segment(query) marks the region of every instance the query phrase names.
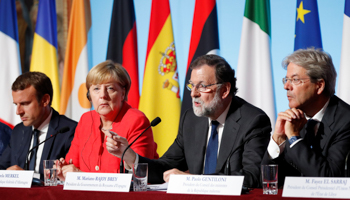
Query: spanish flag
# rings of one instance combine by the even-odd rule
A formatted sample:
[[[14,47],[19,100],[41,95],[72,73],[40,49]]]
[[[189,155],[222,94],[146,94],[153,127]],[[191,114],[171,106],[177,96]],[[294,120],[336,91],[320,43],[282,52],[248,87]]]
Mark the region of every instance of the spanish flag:
[[[91,23],[90,0],[80,0],[78,1],[73,1],[70,17],[70,21],[69,25],[65,59],[62,83],[61,101],[60,108],[60,113],[64,114],[74,120],[79,121],[82,114],[90,109],[91,105],[86,97],[87,91],[85,84],[85,82],[89,67],[88,56],[89,49],[87,44],[88,38],[88,33],[91,27]]]
[[[178,78],[174,40],[171,19],[169,1],[167,0],[153,0],[152,3],[150,25],[145,70],[142,91],[140,102],[139,109],[145,113],[148,119],[152,120],[158,116],[162,119],[162,123],[153,128],[154,137],[156,142],[158,145],[158,153],[161,157],[173,142],[177,134],[180,115],[180,102]]]
[[[58,72],[57,49],[57,26],[56,13],[55,0],[44,0],[39,2],[36,27],[34,37],[32,53],[30,68],[30,71],[38,71],[46,74],[50,79],[52,83],[53,87],[53,96],[52,107],[57,110],[59,110],[60,92]]]

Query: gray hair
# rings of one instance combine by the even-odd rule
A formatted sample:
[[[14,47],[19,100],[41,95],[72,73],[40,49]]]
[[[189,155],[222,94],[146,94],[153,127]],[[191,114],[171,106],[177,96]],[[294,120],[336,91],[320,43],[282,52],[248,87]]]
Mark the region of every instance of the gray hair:
[[[307,74],[311,79],[312,82],[316,82],[322,79],[325,81],[325,87],[324,94],[330,97],[334,95],[335,91],[336,78],[337,74],[333,64],[331,56],[327,53],[320,49],[309,48],[305,49],[300,49],[294,52],[290,55],[285,58],[282,63],[282,65],[286,70],[289,63],[293,63],[297,65],[302,67],[307,70]]]

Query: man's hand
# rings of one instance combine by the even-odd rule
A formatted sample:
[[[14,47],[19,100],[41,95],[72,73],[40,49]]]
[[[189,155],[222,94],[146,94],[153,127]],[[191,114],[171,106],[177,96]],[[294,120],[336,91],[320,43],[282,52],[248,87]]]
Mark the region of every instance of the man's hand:
[[[25,170],[23,169],[17,165],[14,165],[9,167],[5,170]]]
[[[109,134],[105,134],[107,135],[106,140],[106,147],[109,153],[117,157],[121,158],[122,154],[128,145],[129,145],[127,139],[118,135],[117,136]],[[124,161],[125,161],[127,165],[132,166],[134,163],[136,159],[136,154],[130,147],[126,152],[124,156]]]
[[[183,174],[188,174],[190,173],[184,172],[179,170],[174,168],[175,169],[168,170],[163,173],[163,178],[165,182],[169,182],[170,176],[170,175],[175,174],[180,174],[185,175]]]
[[[278,114],[278,117],[276,122],[275,129],[274,133],[272,137],[275,142],[279,145],[286,140],[286,137],[291,138],[289,137],[295,136],[299,136],[299,132],[303,127],[305,125],[306,121],[304,114],[300,109],[292,108]]]

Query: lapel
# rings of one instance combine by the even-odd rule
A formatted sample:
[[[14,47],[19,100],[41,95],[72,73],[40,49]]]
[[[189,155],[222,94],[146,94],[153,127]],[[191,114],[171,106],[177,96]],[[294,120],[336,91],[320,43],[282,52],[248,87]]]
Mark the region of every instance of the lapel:
[[[194,165],[194,173],[197,174],[201,174],[203,173],[203,169],[204,157],[206,149],[208,133],[209,125],[208,118],[206,117],[201,117],[200,122],[195,124],[194,130],[195,137],[193,141],[195,141],[193,145],[194,145],[194,149],[198,151],[193,152],[194,154],[192,157]]]
[[[51,153],[52,148],[54,141],[55,140],[57,136],[54,136],[56,137],[49,140],[48,140],[43,144],[44,146],[42,153],[40,164],[39,172],[43,173],[43,160],[48,160],[52,156]],[[51,110],[53,111],[51,119],[49,123],[48,131],[46,137],[46,139],[50,137],[56,133],[58,128],[59,120],[59,116],[58,112],[53,109]]]
[[[335,96],[334,96],[330,98],[330,101],[328,106],[323,117],[317,133],[317,134],[320,139],[320,146],[323,150],[332,133],[332,126],[335,120],[335,118],[334,120],[338,107],[338,98]]]
[[[23,129],[21,131],[21,138],[18,150],[16,154],[17,163],[24,169],[25,168],[25,164],[27,161],[27,157],[26,157],[28,153],[31,141],[32,135],[32,126],[27,127],[23,125]]]
[[[225,121],[225,126],[223,132],[221,141],[219,154],[217,162],[216,171],[217,172],[218,172],[222,169],[224,164],[225,164],[227,159],[233,148],[233,147],[238,145],[237,142],[236,138],[239,131],[240,126],[237,122],[241,117],[241,109],[240,111],[241,104],[238,100],[237,97],[234,96],[231,103],[230,108]]]

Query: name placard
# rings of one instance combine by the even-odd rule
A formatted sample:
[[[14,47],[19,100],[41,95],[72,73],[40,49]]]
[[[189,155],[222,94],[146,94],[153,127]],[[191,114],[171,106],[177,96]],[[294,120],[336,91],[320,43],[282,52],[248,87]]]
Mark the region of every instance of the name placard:
[[[341,178],[309,177],[286,177],[283,189],[282,197],[301,197],[322,198],[349,198],[350,190],[350,178]]]
[[[10,170],[0,170],[0,187],[22,188],[29,188],[31,187],[34,171]]]
[[[122,192],[129,192],[131,182],[132,174],[128,174],[106,173],[92,173],[72,172],[68,172],[66,178],[64,185],[64,190],[76,190],[99,191]]]
[[[168,186],[167,193],[191,194],[219,195],[241,195],[241,193],[244,176],[230,176],[196,175],[171,175]]]

